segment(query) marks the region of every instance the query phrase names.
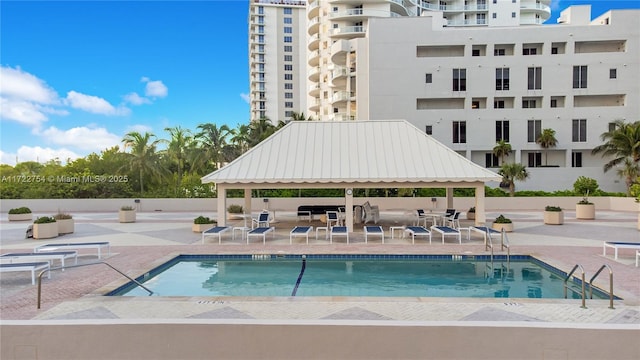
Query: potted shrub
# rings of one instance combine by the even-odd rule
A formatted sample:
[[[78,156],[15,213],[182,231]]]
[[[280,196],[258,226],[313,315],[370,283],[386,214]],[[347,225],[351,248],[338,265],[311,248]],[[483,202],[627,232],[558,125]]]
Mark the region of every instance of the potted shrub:
[[[58,225],[58,235],[73,233],[75,227],[73,218],[71,214],[59,212],[53,216],[55,218]]]
[[[466,216],[468,220],[475,220],[475,207],[470,207],[468,211],[467,212]]]
[[[208,217],[200,216],[199,216],[194,219],[194,221],[192,225],[192,231],[195,232],[201,233],[206,230],[212,228],[217,222],[217,221]]]
[[[595,219],[595,205],[588,200],[588,195],[597,191],[598,187],[597,181],[594,179],[582,176],[579,176],[574,184],[574,192],[584,197],[579,201],[576,206],[576,219],[585,219],[590,220]]]
[[[122,223],[131,223],[136,221],[136,214],[135,210],[133,206],[123,206],[120,208],[119,215],[119,222]]]
[[[58,225],[56,219],[53,217],[44,216],[36,219],[33,224],[33,239],[42,239],[53,238],[58,236]]]
[[[499,231],[502,231],[503,229],[507,232],[512,232],[513,230],[513,224],[511,219],[507,218],[503,215],[499,215],[494,221],[492,225],[492,228]]]
[[[235,220],[242,219],[243,209],[244,208],[240,205],[233,204],[228,206],[227,210],[228,214],[228,219],[231,220]]]
[[[8,215],[8,220],[11,221],[31,221],[32,219],[32,211],[27,207],[21,207],[17,208],[14,208],[9,210]]]
[[[546,206],[544,213],[544,224],[557,225],[562,225],[564,222],[564,213],[562,209],[558,206]]]

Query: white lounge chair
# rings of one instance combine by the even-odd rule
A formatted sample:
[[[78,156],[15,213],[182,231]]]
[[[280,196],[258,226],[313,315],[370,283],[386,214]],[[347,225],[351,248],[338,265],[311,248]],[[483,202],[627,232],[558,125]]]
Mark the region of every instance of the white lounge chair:
[[[368,223],[369,221],[373,221],[376,225],[379,220],[380,215],[379,214],[379,207],[377,206],[372,206],[368,201],[364,203],[363,208],[364,215],[363,219],[363,223]]]
[[[412,244],[415,244],[415,237],[418,236],[426,236],[429,238],[429,242],[431,245],[431,232],[426,228],[422,226],[407,226],[404,231],[410,234],[412,238]]]
[[[309,241],[309,234],[312,232],[313,228],[312,226],[296,226],[291,230],[290,235],[290,244],[292,244],[292,239],[295,237],[304,237],[306,238],[306,242],[308,245]]]
[[[219,245],[221,242],[221,238],[222,234],[232,229],[230,228],[232,227],[222,226],[216,226],[202,232],[202,244],[204,244],[205,237],[208,236],[216,236],[217,234],[219,241]]]
[[[274,227],[257,227],[257,228],[250,230],[247,234],[247,244],[249,244],[249,241],[251,237],[262,237],[263,239],[263,244],[266,244],[266,235],[269,233],[273,233],[275,229]]]
[[[364,226],[365,236],[365,243],[368,243],[368,237],[371,236],[379,236],[381,239],[383,245],[384,243],[384,232],[382,227],[380,226]]]
[[[448,226],[432,226],[431,229],[432,232],[436,232],[441,234],[442,238],[442,242],[444,245],[445,241],[445,236],[449,236],[456,237],[461,245],[461,234],[459,230]]]
[[[98,259],[101,259],[102,252],[102,248],[106,248],[108,252],[108,255],[110,255],[110,242],[84,242],[82,243],[53,243],[41,245],[34,248],[34,252],[38,253],[41,252],[46,252],[55,251],[59,249],[85,249],[83,248],[97,249]]]
[[[48,270],[48,278],[51,278],[50,269],[50,262],[31,262],[29,263],[0,263],[0,272],[22,272],[27,271],[31,272],[32,285],[35,285],[36,272],[41,271]]]
[[[253,230],[256,227],[269,227],[270,217],[270,216],[269,212],[264,212],[260,213],[257,218],[252,218],[252,224],[251,226]]]
[[[614,249],[614,259],[618,260],[618,250],[621,249],[633,249],[640,250],[640,243],[630,242],[617,242],[605,241],[603,244],[603,256],[606,256],[606,250],[608,247]]]
[[[499,235],[502,233],[501,232],[490,227],[484,226],[472,226],[468,228],[469,230],[468,237],[468,241],[470,240],[471,232],[472,231],[480,234],[483,235],[485,244],[487,243],[487,239],[488,235]]]
[[[330,230],[330,243],[332,243],[334,235],[335,236],[342,236],[346,237],[347,243],[348,245],[349,243],[349,235],[348,230],[346,226],[332,226]]]
[[[54,260],[59,260],[61,264],[62,269],[64,270],[65,264],[65,259],[74,259],[77,265],[77,251],[73,250],[74,251],[47,252],[33,253],[8,253],[0,255],[0,259],[8,259],[12,264],[14,261],[21,262],[25,262],[25,260],[32,262],[43,261],[49,261],[50,263]]]

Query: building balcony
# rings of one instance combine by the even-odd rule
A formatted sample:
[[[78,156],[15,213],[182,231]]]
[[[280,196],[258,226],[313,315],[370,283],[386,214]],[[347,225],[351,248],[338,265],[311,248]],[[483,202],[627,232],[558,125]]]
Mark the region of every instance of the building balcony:
[[[331,37],[335,39],[338,38],[351,38],[364,37],[366,33],[365,26],[346,26],[342,27],[331,29]]]
[[[311,68],[308,72],[308,78],[310,81],[317,82],[319,81],[320,70],[319,67],[313,67],[315,68]]]
[[[332,44],[331,49],[331,62],[338,65],[345,65],[346,63],[347,56],[350,52],[350,44],[348,40],[342,39]]]
[[[317,34],[319,31],[319,26],[320,24],[319,17],[316,17],[308,21],[307,26],[308,24],[308,34],[311,35]]]
[[[309,95],[312,96],[317,96],[320,92],[320,84],[318,83],[316,83],[309,86]]]
[[[339,87],[344,85],[349,74],[349,72],[347,68],[342,66],[338,66],[340,67],[336,67],[332,72],[332,74],[331,81],[333,86],[335,86]]]
[[[540,15],[541,18],[548,19],[551,15],[551,10],[549,6],[544,4],[530,3],[521,3],[520,8],[520,12],[523,14],[532,13]]]
[[[332,103],[334,106],[339,104],[342,103],[352,100],[355,94],[347,91],[339,91],[335,93],[334,93],[332,97]]]
[[[308,13],[307,14],[309,20],[310,20],[318,16],[319,16],[320,8],[319,0],[315,0],[308,3],[307,8]]]
[[[329,14],[329,19],[334,20],[344,20],[356,22],[365,20],[371,17],[391,17],[392,12],[383,10],[367,9],[363,9],[349,9],[341,11],[333,12]]]
[[[339,113],[334,113],[332,119],[334,121],[351,121],[355,120],[355,116],[345,112],[337,112]]]
[[[319,63],[320,56],[320,52],[319,49],[317,50],[315,50],[309,53],[308,61],[308,65],[313,66],[317,66]]]
[[[318,112],[320,108],[320,101],[318,98],[314,98],[316,99],[311,100],[309,106],[309,111],[314,112]]]
[[[319,47],[320,39],[319,34],[315,34],[315,35],[310,36],[308,42],[308,50],[312,51],[318,49]]]

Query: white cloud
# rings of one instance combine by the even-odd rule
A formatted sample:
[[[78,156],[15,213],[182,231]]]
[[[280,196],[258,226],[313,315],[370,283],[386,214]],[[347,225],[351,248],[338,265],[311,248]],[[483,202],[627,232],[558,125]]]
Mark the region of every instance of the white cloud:
[[[62,163],[66,163],[69,160],[74,160],[80,157],[79,155],[72,151],[64,148],[58,149],[37,147],[22,146],[18,149],[16,154],[1,153],[1,162],[7,164],[12,165],[16,165],[16,157],[18,162],[33,161],[44,163],[50,160],[59,159]]]
[[[160,80],[153,81],[146,77],[142,77],[141,81],[146,83],[145,90],[145,96],[159,98],[165,98],[168,94],[168,89]]]
[[[141,134],[145,134],[143,133],[148,132],[152,133],[152,128],[146,125],[142,125],[138,124],[140,125],[133,125],[126,128],[125,133],[134,132],[138,132]]]
[[[133,105],[135,105],[150,104],[151,102],[149,99],[142,97],[136,93],[132,92],[124,96],[124,100],[129,103]]]
[[[249,104],[250,102],[250,95],[245,93],[241,93],[240,96],[245,102]]]
[[[49,142],[57,145],[73,147],[84,150],[99,152],[103,150],[120,144],[121,140],[119,136],[108,132],[107,129],[100,127],[76,127],[66,130],[61,130],[55,127],[50,127],[39,134]]]
[[[0,118],[2,119],[15,121],[33,127],[38,127],[44,122],[48,120],[47,113],[60,113],[64,114],[64,110],[54,108],[61,103],[56,92],[52,89],[42,80],[29,73],[23,71],[19,68],[0,67],[0,104]]]
[[[95,96],[79,93],[75,91],[69,91],[65,100],[66,103],[73,108],[97,114],[110,115],[127,115],[131,112],[129,109],[123,106],[117,108],[113,106],[108,102],[102,98]]]

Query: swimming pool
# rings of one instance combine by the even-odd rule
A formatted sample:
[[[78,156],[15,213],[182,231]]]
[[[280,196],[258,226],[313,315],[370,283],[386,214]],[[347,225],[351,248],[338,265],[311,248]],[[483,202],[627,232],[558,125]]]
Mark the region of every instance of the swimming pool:
[[[276,296],[312,296],[432,297],[519,298],[565,298],[563,288],[565,273],[529,256],[494,256],[492,263],[489,256],[451,255],[205,255],[181,255],[136,279],[159,296],[214,296],[218,297],[237,296],[255,297]],[[148,292],[132,283],[128,283],[106,295],[115,296],[147,296]],[[605,294],[594,288],[594,297],[606,298]],[[570,286],[578,289],[579,283],[571,281]],[[579,298],[573,291],[569,291],[570,297]]]

